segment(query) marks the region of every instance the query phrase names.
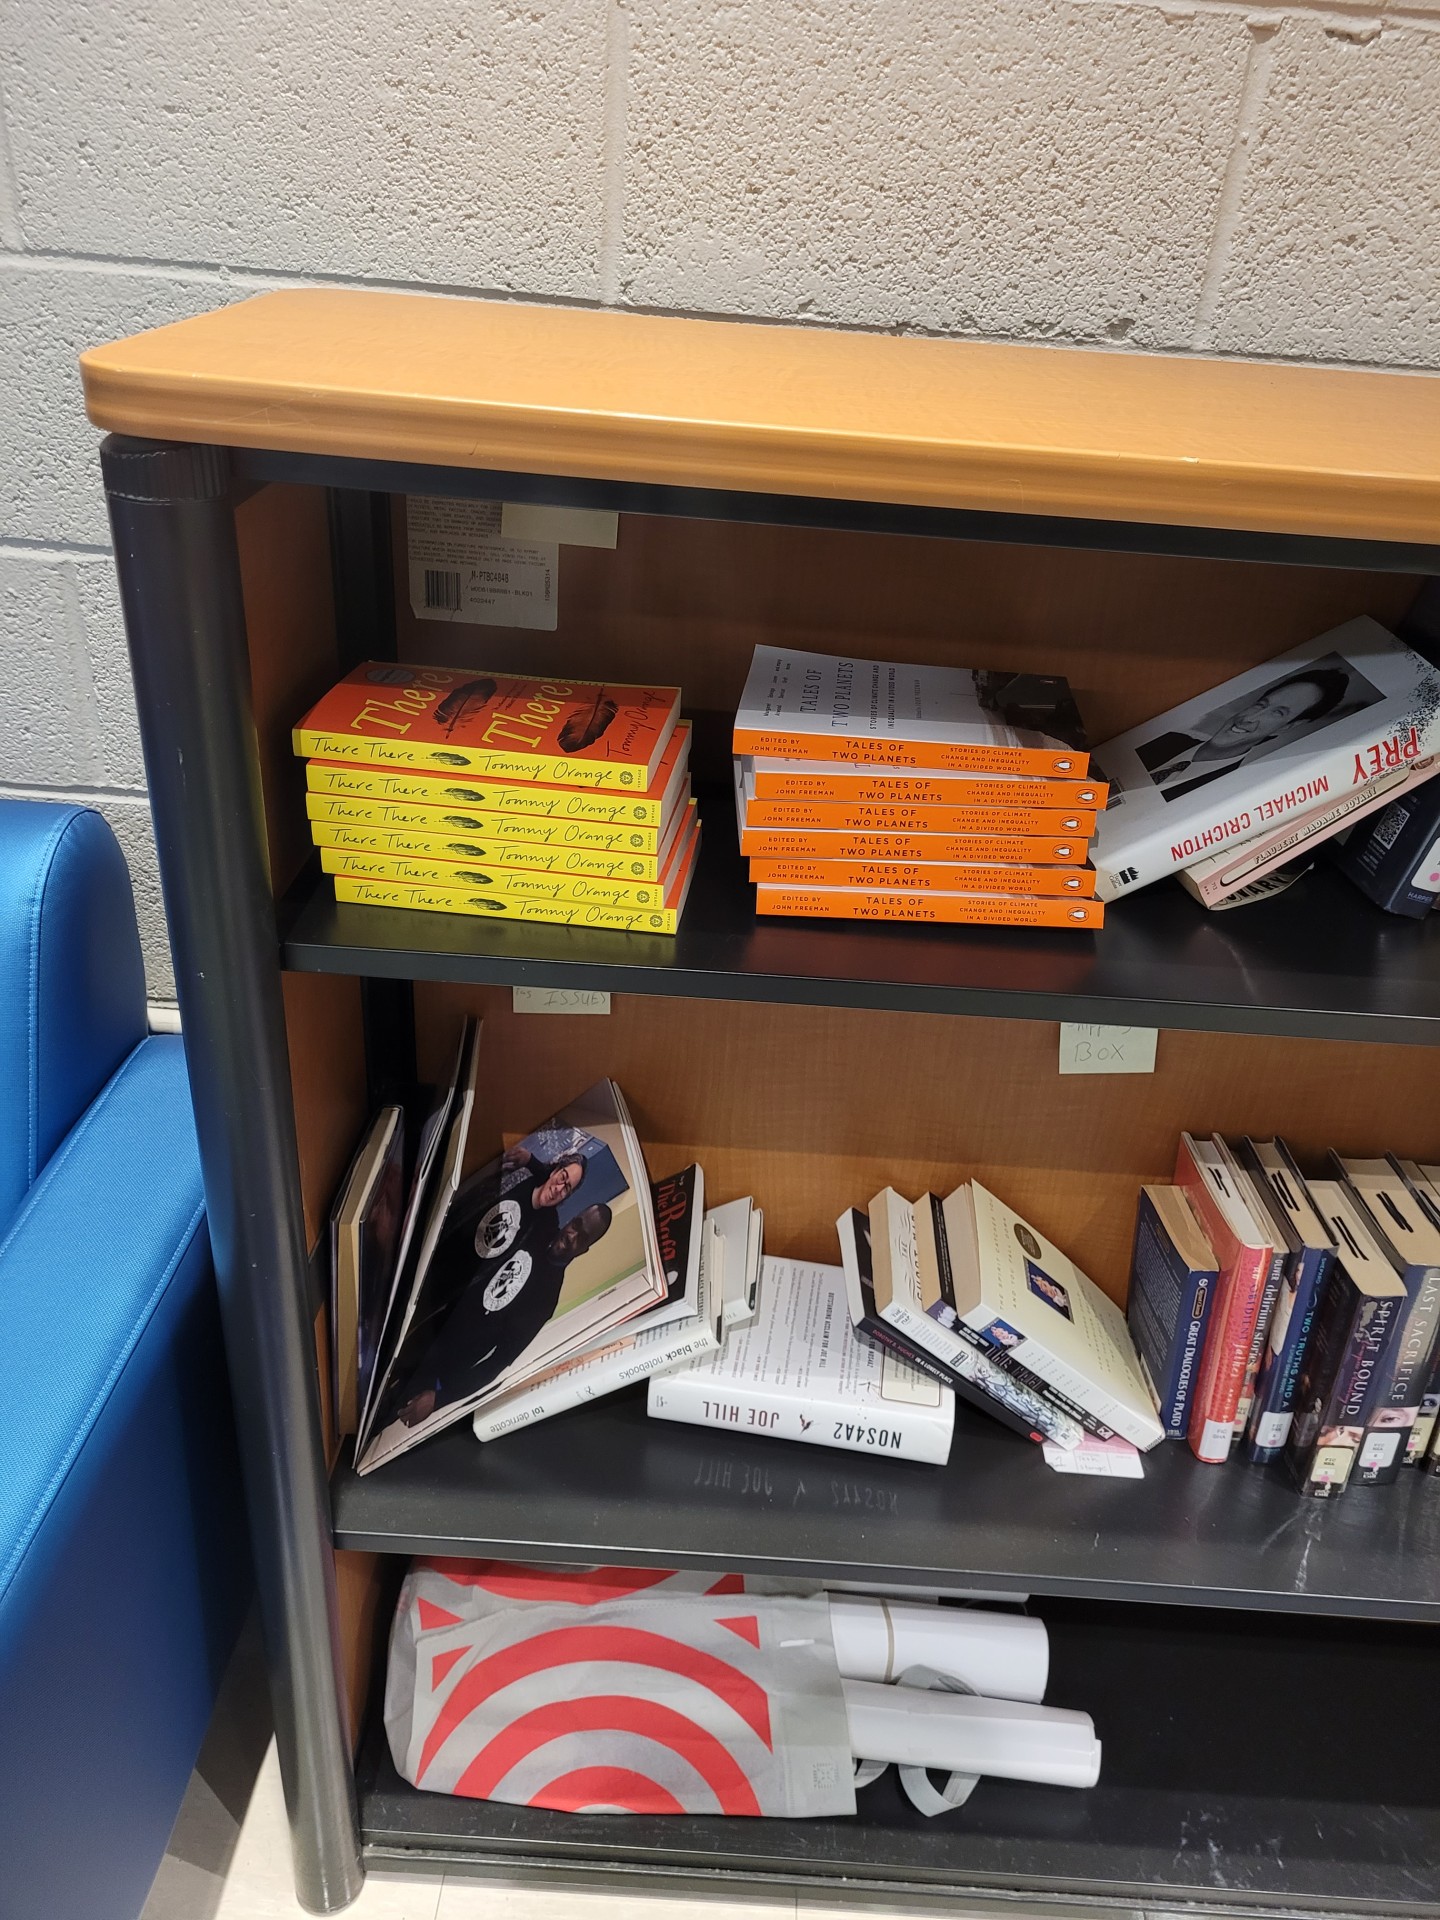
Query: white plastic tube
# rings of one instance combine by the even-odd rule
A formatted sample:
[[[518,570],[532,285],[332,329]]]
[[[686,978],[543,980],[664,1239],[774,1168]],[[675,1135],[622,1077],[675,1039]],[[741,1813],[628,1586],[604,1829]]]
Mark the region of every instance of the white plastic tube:
[[[853,1754],[866,1759],[963,1773],[1082,1788],[1097,1784],[1102,1750],[1089,1715],[1027,1703],[847,1680],[842,1682]]]
[[[954,1676],[981,1695],[1036,1703],[1043,1699],[1048,1676],[1048,1634],[1042,1621],[1020,1616],[896,1601],[830,1596],[830,1619],[839,1671],[847,1679],[880,1682],[896,1681],[909,1667],[920,1666]]]

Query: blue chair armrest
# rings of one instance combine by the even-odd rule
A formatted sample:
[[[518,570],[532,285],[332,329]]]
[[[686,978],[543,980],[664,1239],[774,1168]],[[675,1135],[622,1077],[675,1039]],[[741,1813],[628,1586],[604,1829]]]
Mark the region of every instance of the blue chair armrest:
[[[4,1234],[28,1188],[65,1135],[145,1032],[144,976],[129,875],[113,833],[100,814],[74,805],[0,799],[0,1125],[0,1234]]]
[[[0,1727],[0,1859],[19,1910],[61,1920],[138,1915],[167,1840],[249,1589],[247,1542],[238,1500],[238,1471],[182,1042],[161,1036],[137,1046],[49,1161],[0,1245]]]

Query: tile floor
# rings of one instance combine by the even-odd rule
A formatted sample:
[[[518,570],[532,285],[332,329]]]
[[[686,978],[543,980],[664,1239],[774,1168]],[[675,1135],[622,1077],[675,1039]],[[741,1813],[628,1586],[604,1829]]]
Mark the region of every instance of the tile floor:
[[[166,1854],[141,1920],[304,1920],[291,1882],[289,1841],[257,1633],[251,1627],[243,1634]],[[841,1909],[793,1895],[735,1901],[508,1884],[502,1880],[372,1873],[346,1920],[858,1920],[912,1920],[922,1911],[938,1920],[1041,1920],[1043,1915],[1007,1903],[988,1909],[939,1902],[902,1913],[875,1907]],[[1157,1920],[1161,1917],[1090,1909],[1086,1920]],[[1057,1920],[1057,1910],[1051,1907],[1042,1919]]]

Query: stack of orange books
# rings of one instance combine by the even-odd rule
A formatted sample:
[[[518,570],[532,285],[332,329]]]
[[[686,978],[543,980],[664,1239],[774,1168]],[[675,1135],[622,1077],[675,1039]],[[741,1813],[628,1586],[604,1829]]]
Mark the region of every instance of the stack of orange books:
[[[1093,929],[1104,924],[1087,849],[1109,790],[1089,776],[1088,746],[1069,686],[1062,678],[895,664],[761,647],[755,653],[734,730],[736,803],[741,843],[762,914]]]
[[[461,669],[370,662],[347,675],[296,725],[292,745],[305,760],[310,831],[339,900],[353,903],[668,934],[675,933],[695,867],[700,825],[690,790],[688,724],[678,721],[678,689],[503,676]]]

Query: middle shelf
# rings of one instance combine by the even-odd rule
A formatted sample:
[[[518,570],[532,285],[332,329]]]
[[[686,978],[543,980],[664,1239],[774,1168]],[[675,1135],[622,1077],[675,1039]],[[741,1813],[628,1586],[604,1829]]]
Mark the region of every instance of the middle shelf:
[[[1219,914],[1208,913],[1170,880],[1110,909],[1101,933],[846,923],[758,917],[737,844],[733,804],[723,788],[700,793],[704,833],[696,876],[678,935],[669,937],[517,922],[497,926],[472,917],[338,904],[330,880],[312,864],[280,904],[282,959],[291,971],[484,984],[513,984],[702,998],[1090,1022],[1298,1037],[1440,1045],[1440,917],[1418,922],[1387,916],[1323,866],[1274,900]]]
[[[554,1562],[708,1566],[809,1577],[1398,1619],[1440,1620],[1440,1479],[1413,1471],[1387,1489],[1357,1489],[1335,1507],[1299,1499],[1282,1470],[1199,1466],[1178,1442],[1146,1455],[1143,1482],[1057,1476],[1035,1449],[960,1406],[949,1466],[937,1468],[649,1421],[643,1394],[633,1392],[566,1414],[481,1448],[465,1424],[361,1480],[343,1464],[332,1482],[335,1541],[341,1548]]]

